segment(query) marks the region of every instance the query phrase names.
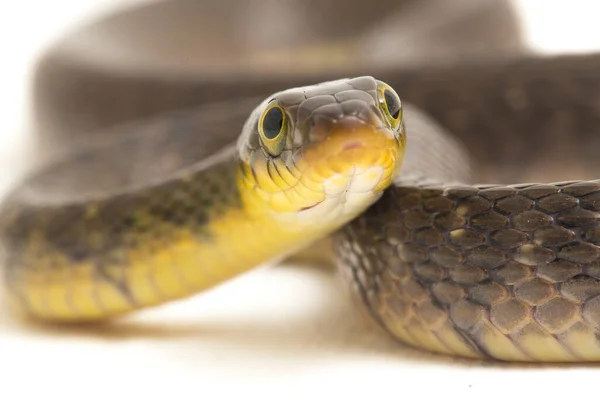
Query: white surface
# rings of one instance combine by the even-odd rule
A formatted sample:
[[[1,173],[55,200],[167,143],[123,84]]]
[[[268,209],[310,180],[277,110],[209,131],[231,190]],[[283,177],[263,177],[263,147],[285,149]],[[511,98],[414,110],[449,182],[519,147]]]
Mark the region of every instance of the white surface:
[[[490,364],[432,356],[394,343],[359,317],[335,276],[317,269],[282,267],[258,270],[202,296],[145,313],[112,328],[89,330],[50,330],[18,325],[7,314],[0,314],[0,399],[26,399],[58,397],[62,399],[95,398],[133,399],[153,395],[157,398],[202,398],[259,396],[263,398],[421,398],[521,398],[538,397],[543,399],[585,396],[596,392],[595,369],[588,366],[534,366]],[[3,10],[0,26],[1,53],[0,94],[3,129],[0,135],[0,191],[16,179],[22,170],[21,157],[27,154],[27,87],[31,63],[43,48],[75,22],[79,23],[108,7],[132,3],[117,0],[47,1],[9,1]],[[564,40],[570,29],[564,21],[578,21],[575,16],[557,18],[552,10],[562,10],[567,2],[535,1],[522,2],[530,28],[530,43],[543,51],[566,50],[569,42]],[[581,42],[571,36],[570,43],[581,49]],[[548,36],[559,33],[560,43]],[[579,15],[598,15],[590,10]],[[544,45],[543,37],[552,39]]]
[[[28,140],[28,119],[29,81],[32,64],[41,51],[76,23],[81,23],[105,10],[115,7],[117,3],[135,3],[132,1],[104,0],[100,1],[88,0],[83,1],[63,0],[45,2],[32,0],[26,0],[13,3],[5,7],[0,16],[0,81],[0,105],[2,109],[2,129],[0,133],[0,171],[6,172],[0,177],[0,192],[18,177],[22,170],[23,163],[19,162],[27,152]]]

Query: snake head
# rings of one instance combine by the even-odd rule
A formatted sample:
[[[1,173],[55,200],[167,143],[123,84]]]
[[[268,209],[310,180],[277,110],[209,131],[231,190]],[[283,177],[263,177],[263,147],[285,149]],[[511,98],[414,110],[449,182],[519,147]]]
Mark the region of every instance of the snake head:
[[[243,197],[257,209],[266,210],[279,218],[312,221],[318,218],[345,222],[371,205],[391,183],[399,168],[403,158],[406,141],[400,99],[393,89],[386,84],[371,77],[359,77],[327,82],[315,85],[286,90],[269,97],[256,108],[247,121],[238,143],[240,180],[248,195]]]

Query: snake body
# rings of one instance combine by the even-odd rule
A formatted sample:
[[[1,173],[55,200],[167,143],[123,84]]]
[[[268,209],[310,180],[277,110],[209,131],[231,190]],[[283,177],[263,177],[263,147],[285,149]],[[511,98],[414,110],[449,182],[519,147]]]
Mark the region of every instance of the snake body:
[[[318,239],[331,235],[337,266],[373,318],[394,337],[407,344],[434,352],[466,357],[516,361],[600,361],[600,181],[592,180],[597,162],[597,57],[544,60],[533,59],[514,64],[440,70],[397,71],[378,68],[378,77],[392,86],[402,98],[402,128],[386,127],[397,136],[376,145],[377,151],[353,152],[343,165],[322,156],[333,147],[373,142],[372,121],[386,121],[385,113],[370,111],[372,118],[360,119],[371,128],[357,130],[354,117],[364,112],[364,103],[353,103],[350,112],[343,111],[339,93],[351,92],[350,100],[366,99],[372,111],[379,100],[376,79],[364,77],[281,91],[267,98],[227,103],[226,111],[199,107],[124,127],[104,145],[71,155],[29,177],[9,195],[0,214],[0,240],[6,285],[17,308],[44,320],[74,321],[104,319],[197,293],[267,261],[285,256]],[[321,111],[330,121],[332,103],[336,121],[354,120],[337,131],[331,124],[316,135],[302,128],[280,147],[294,156],[268,155],[269,145],[259,141],[260,116],[273,98],[280,100],[296,127],[303,116],[315,124]],[[332,172],[350,179],[357,165],[367,171],[367,161],[387,168],[375,185],[371,179],[369,195],[354,198],[355,207],[342,212],[338,202],[319,213],[325,179]],[[529,177],[527,167],[576,161],[588,162],[574,182],[473,185],[475,178],[489,178],[489,165],[504,161],[506,168],[493,176],[499,180]],[[303,192],[275,197],[303,177],[311,165],[319,172]],[[241,132],[232,128],[235,118],[246,120],[236,145],[228,143]],[[469,152],[488,161],[481,169],[473,167]],[[302,220],[294,217],[313,208],[314,216]],[[294,170],[295,159],[311,162]],[[477,155],[485,145],[491,149],[484,158]],[[467,140],[457,141],[445,128]],[[299,149],[315,148],[313,157]],[[264,160],[280,159],[274,167]]]
[[[144,168],[135,157],[141,136],[80,152],[30,178],[6,200],[0,224],[0,239],[4,247],[6,279],[12,296],[26,312],[43,319],[60,321],[101,319],[187,296],[215,285],[253,267],[281,257],[342,226],[375,201],[390,184],[401,162],[405,144],[399,99],[396,104],[396,121],[387,122],[384,113],[395,92],[369,76],[292,89],[271,95],[251,113],[237,141],[191,165],[179,165],[163,177],[155,175],[143,184],[134,176],[124,176],[123,172]],[[203,136],[202,117],[195,113],[187,113],[168,120],[167,140],[190,146],[192,141],[179,139],[178,134]],[[101,165],[110,159],[121,160],[130,164],[109,168]],[[169,154],[163,146],[163,158],[151,161],[157,169],[163,160],[169,163]],[[135,129],[148,134],[143,125]]]
[[[434,182],[408,181],[405,186],[392,189],[365,215],[346,227],[338,238],[336,249],[340,264],[372,313],[394,336],[411,345],[447,354],[520,361],[595,361],[600,357],[598,330],[600,326],[600,263],[598,212],[600,208],[600,181],[572,181],[548,184],[496,185],[452,185],[448,187]]]

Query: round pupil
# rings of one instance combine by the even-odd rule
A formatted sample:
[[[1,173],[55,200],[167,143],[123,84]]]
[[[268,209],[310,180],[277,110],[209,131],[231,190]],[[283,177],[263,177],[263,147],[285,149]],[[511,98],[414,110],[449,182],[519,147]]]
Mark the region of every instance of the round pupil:
[[[384,92],[385,101],[389,112],[393,119],[397,119],[399,117],[400,109],[400,105],[395,96],[387,89]]]
[[[268,111],[263,120],[263,130],[265,137],[269,139],[273,139],[277,137],[282,129],[283,121],[283,114],[282,110],[278,107],[273,107]]]

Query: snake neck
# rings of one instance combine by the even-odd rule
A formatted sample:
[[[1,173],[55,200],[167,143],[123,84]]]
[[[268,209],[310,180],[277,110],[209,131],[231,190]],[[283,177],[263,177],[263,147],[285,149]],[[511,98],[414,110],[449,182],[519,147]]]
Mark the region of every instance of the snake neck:
[[[58,321],[98,320],[125,314],[138,309],[184,298],[217,285],[262,264],[278,260],[343,225],[359,211],[348,213],[321,218],[329,210],[318,208],[307,213],[281,212],[270,207],[255,189],[244,183],[239,164],[231,157],[224,157],[205,168],[179,176],[175,179],[142,189],[77,204],[41,204],[24,201],[31,193],[21,196],[19,190],[12,196],[12,211],[6,213],[0,229],[0,242],[5,250],[2,261],[10,299],[19,308],[42,319]],[[379,193],[367,199],[374,202]]]

